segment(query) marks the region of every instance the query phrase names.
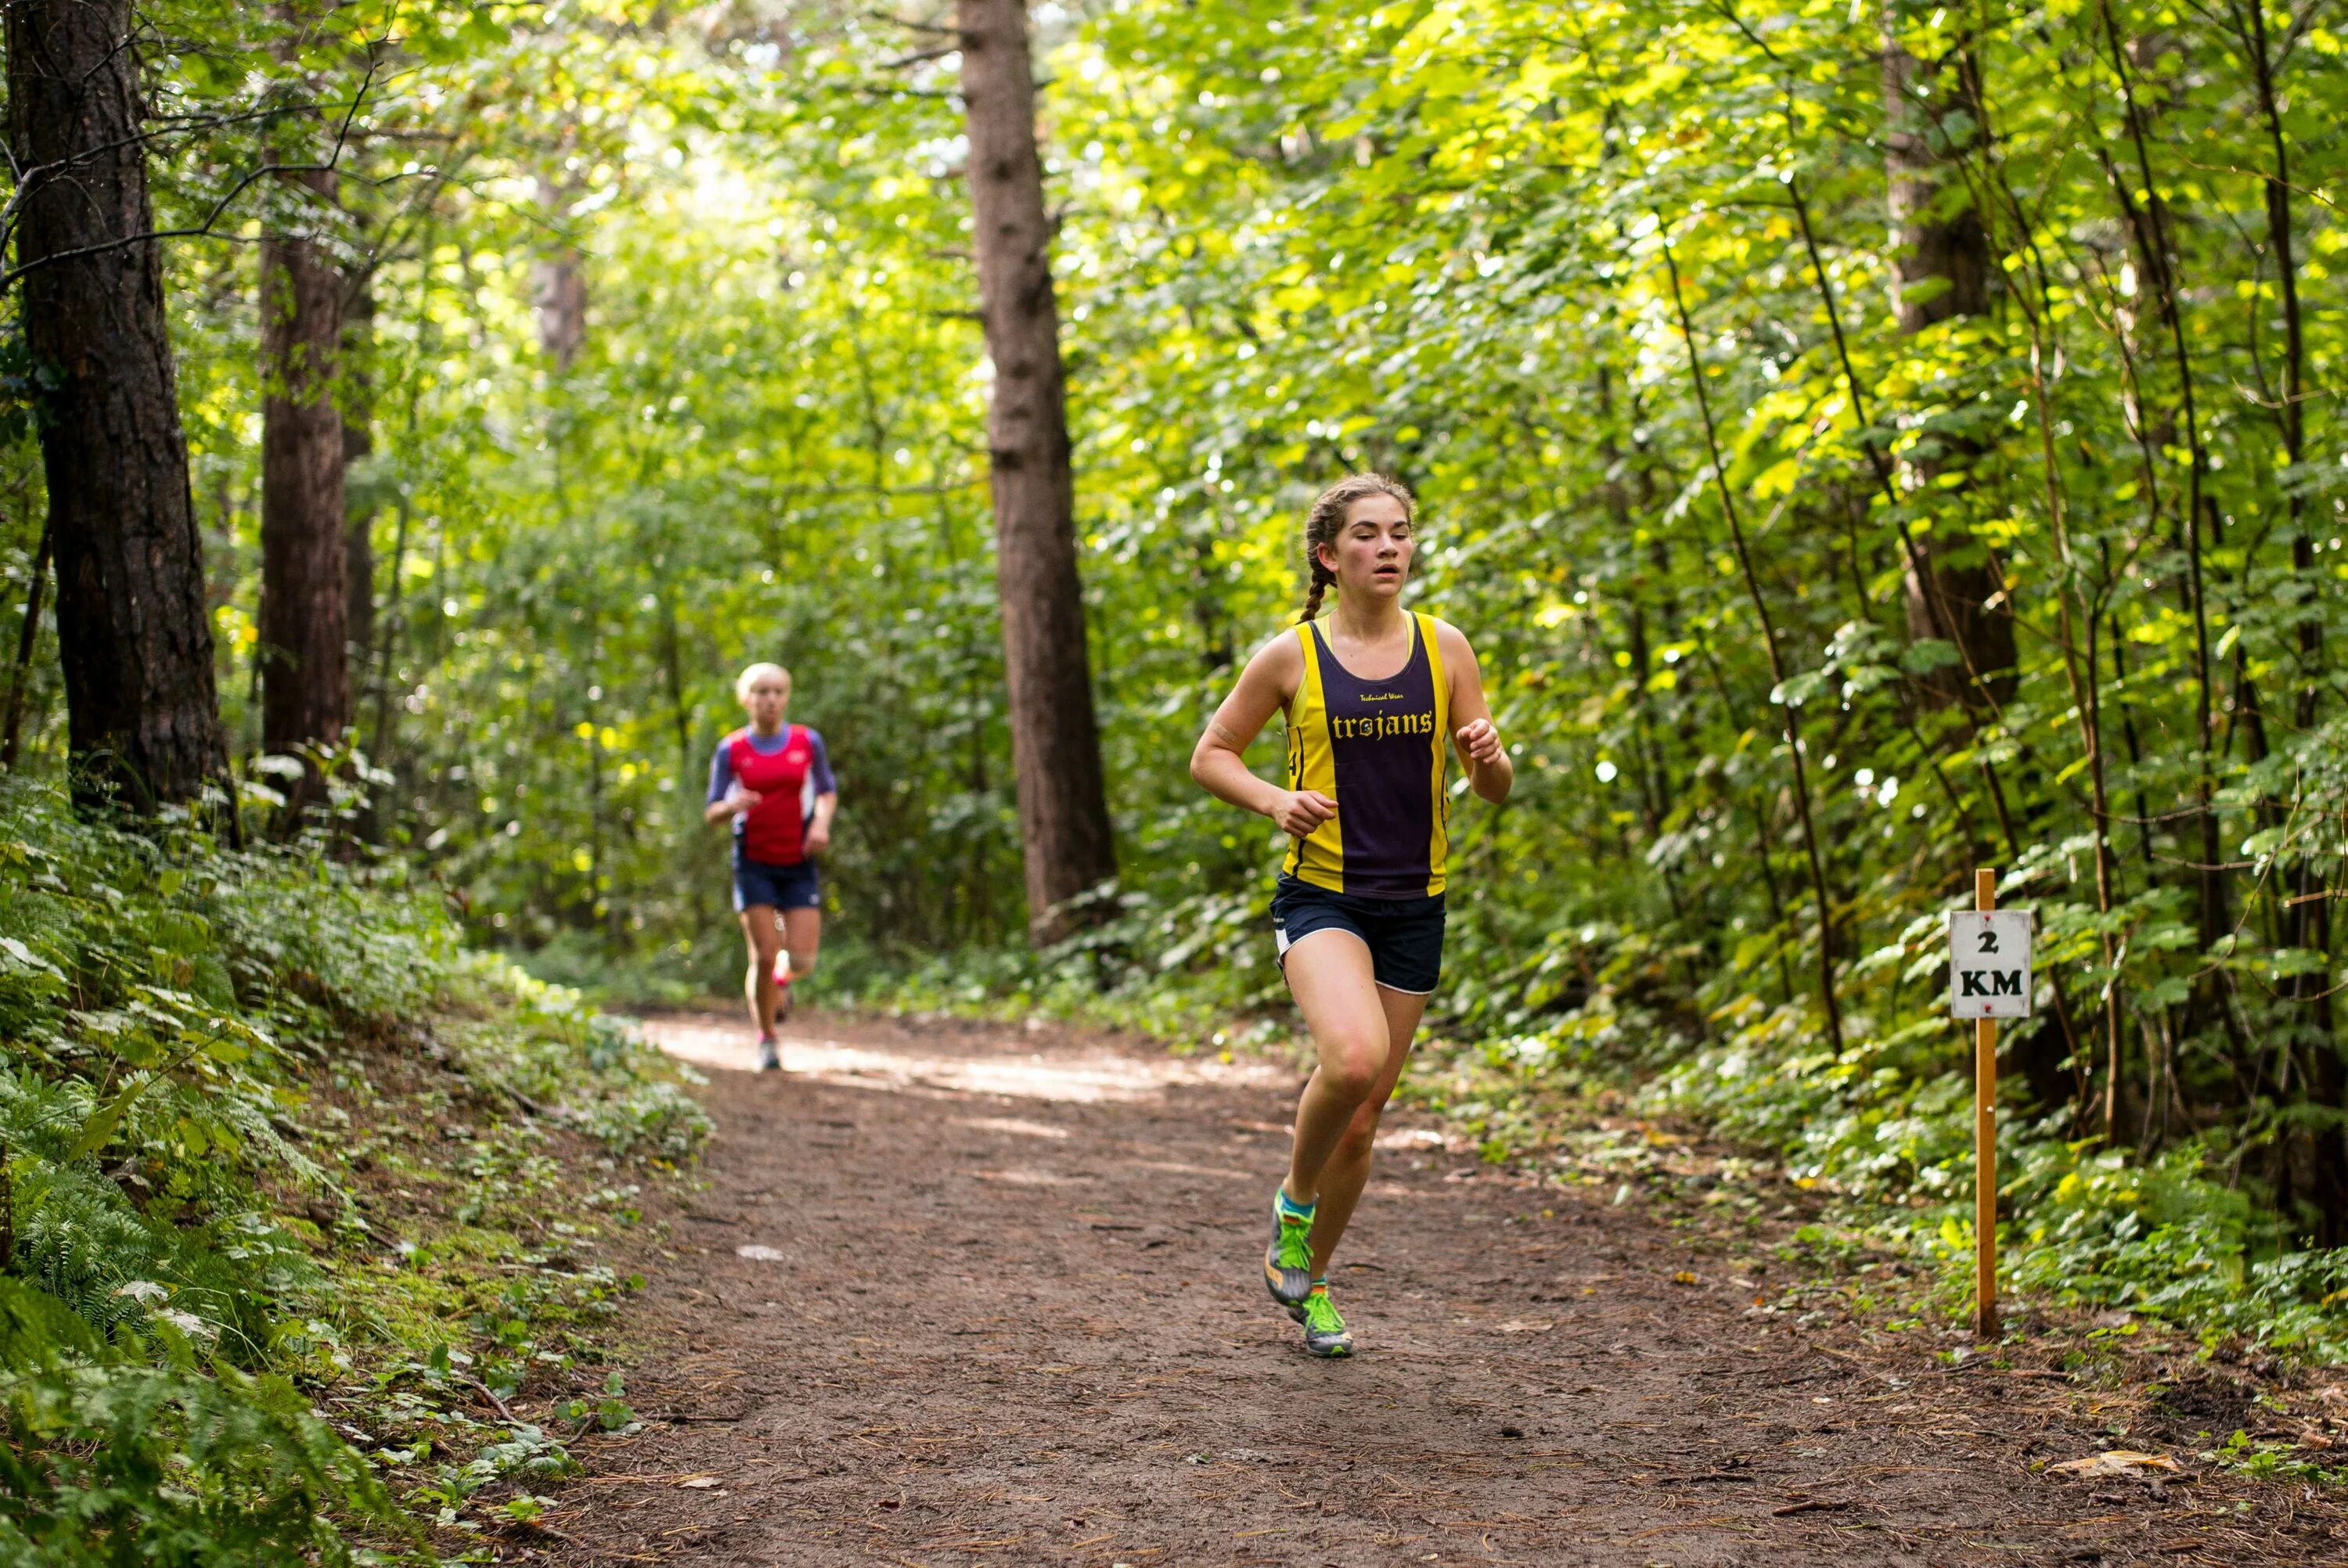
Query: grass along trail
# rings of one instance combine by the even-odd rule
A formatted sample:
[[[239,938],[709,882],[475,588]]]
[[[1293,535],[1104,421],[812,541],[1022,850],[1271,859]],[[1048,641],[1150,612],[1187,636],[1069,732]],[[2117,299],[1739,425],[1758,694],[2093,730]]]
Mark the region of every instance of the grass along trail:
[[[801,1016],[786,1045],[787,1074],[759,1076],[730,1017],[654,1019],[653,1039],[709,1071],[717,1132],[700,1193],[676,1213],[627,1329],[645,1358],[626,1384],[644,1430],[581,1445],[590,1470],[519,1554],[537,1562],[725,1563],[1405,1564],[1464,1561],[1611,1564],[2302,1563],[2347,1561],[2337,1499],[2209,1471],[2172,1443],[2184,1472],[2160,1482],[2057,1479],[2032,1467],[2095,1452],[2111,1403],[2044,1368],[1940,1366],[1927,1343],[1871,1345],[1843,1325],[1801,1328],[1756,1311],[1731,1261],[1630,1207],[1529,1182],[1446,1148],[1433,1126],[1395,1117],[1334,1285],[1360,1347],[1352,1361],[1315,1362],[1257,1281],[1262,1212],[1281,1166],[1293,1078],[1267,1063],[1185,1060],[1062,1030]]]

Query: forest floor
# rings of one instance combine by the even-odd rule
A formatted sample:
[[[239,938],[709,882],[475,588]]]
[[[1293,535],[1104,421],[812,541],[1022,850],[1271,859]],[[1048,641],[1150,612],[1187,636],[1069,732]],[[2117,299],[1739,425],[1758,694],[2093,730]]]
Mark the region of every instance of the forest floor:
[[[697,1191],[678,1204],[623,1328],[642,1359],[627,1381],[645,1430],[580,1442],[588,1471],[507,1560],[592,1563],[1389,1564],[1468,1562],[1603,1564],[2348,1563],[2348,1498],[2297,1481],[2255,1481],[2197,1458],[2248,1411],[2250,1390],[2185,1362],[2084,1380],[2023,1346],[1950,1365],[1946,1338],[1766,1313],[1725,1237],[1666,1225],[1641,1207],[1487,1166],[1427,1119],[1396,1115],[1335,1283],[1359,1346],[1353,1360],[1314,1361],[1259,1284],[1258,1256],[1296,1079],[1272,1063],[1190,1059],[1058,1030],[802,1016],[787,1044],[788,1073],[757,1075],[732,1018],[651,1020],[655,1040],[708,1070],[717,1132]],[[2155,1479],[2071,1480],[2043,1467],[2094,1454],[2116,1437],[2181,1466]]]

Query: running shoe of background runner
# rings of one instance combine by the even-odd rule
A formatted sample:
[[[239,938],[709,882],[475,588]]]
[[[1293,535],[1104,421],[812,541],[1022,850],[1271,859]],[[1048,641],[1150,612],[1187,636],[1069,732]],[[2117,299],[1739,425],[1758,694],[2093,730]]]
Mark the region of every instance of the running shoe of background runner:
[[[779,1071],[782,1065],[779,1054],[778,1040],[772,1036],[762,1038],[759,1043],[759,1071]]]
[[[1302,1303],[1312,1288],[1311,1214],[1301,1216],[1283,1214],[1280,1193],[1276,1191],[1272,1208],[1272,1230],[1263,1265],[1267,1290],[1282,1307],[1293,1308]]]
[[[1303,1323],[1304,1348],[1310,1355],[1334,1359],[1350,1356],[1353,1347],[1352,1336],[1331,1299],[1324,1283],[1313,1286],[1297,1315]]]

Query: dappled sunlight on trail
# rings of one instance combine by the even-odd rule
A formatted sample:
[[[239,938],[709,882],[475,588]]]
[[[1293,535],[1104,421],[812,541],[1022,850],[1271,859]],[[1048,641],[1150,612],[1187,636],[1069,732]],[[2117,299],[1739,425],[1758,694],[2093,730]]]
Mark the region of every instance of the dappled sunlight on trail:
[[[805,1079],[847,1087],[1090,1103],[1157,1100],[1172,1084],[1237,1085],[1284,1081],[1292,1075],[1253,1060],[1226,1063],[1212,1058],[1142,1057],[1057,1040],[990,1041],[983,1047],[944,1053],[909,1045],[900,1048],[787,1030],[781,1035],[786,1080]],[[756,1071],[756,1043],[746,1026],[695,1015],[640,1020],[646,1039],[672,1055],[701,1066],[729,1071]]]

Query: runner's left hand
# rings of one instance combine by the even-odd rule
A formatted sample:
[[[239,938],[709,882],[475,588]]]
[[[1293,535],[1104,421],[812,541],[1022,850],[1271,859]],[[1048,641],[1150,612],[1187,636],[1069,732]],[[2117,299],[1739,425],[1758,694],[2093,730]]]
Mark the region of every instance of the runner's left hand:
[[[806,834],[803,845],[804,853],[810,856],[823,854],[829,847],[829,828],[811,826]]]
[[[1504,756],[1503,747],[1495,726],[1489,719],[1478,719],[1455,732],[1460,748],[1475,762],[1488,765],[1499,764]]]

